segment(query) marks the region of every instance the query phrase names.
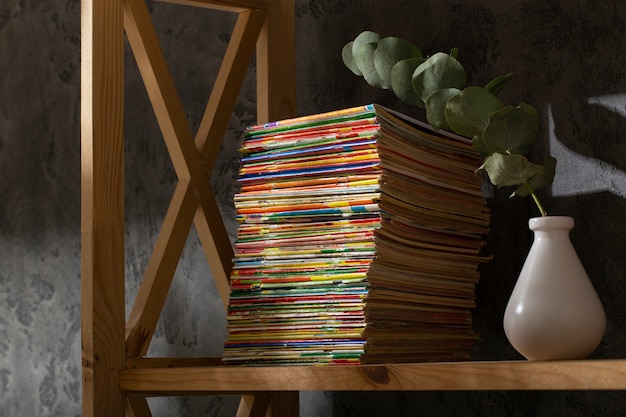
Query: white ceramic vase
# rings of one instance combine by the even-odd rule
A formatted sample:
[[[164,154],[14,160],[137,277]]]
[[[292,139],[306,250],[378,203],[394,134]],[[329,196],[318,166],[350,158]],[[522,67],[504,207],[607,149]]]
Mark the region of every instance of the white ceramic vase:
[[[605,312],[601,302],[570,241],[569,232],[574,226],[574,218],[561,216],[549,216],[529,219],[529,227],[535,233],[534,240],[504,313],[504,329],[507,337],[514,348],[528,360],[561,360],[585,358],[596,348],[604,335],[606,324]]]

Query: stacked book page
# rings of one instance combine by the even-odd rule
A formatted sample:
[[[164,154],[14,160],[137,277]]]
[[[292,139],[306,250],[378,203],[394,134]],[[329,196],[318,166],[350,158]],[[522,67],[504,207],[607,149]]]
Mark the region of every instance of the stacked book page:
[[[481,178],[473,174],[482,161],[468,139],[433,130],[426,125],[378,105],[369,105],[249,127],[244,134],[239,182],[241,187],[235,198],[239,226],[236,243],[227,320],[228,337],[222,358],[226,364],[253,365],[300,365],[385,363],[468,360],[477,337],[473,329],[471,312],[475,305],[475,286],[479,278],[478,266],[489,259],[482,254],[491,218],[481,191]]]

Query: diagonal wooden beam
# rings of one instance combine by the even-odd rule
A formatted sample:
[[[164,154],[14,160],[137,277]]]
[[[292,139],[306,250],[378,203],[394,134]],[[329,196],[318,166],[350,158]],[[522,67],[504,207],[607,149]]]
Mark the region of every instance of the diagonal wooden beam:
[[[160,48],[145,4],[136,0],[126,0],[124,11],[126,31],[160,124],[180,181],[176,189],[127,325],[127,355],[132,356],[143,356],[147,351],[176,269],[193,217],[222,300],[227,304],[229,293],[228,279],[231,267],[232,249],[216,202],[210,190],[208,174],[212,168],[236,101],[238,93],[246,73],[264,17],[263,10],[246,11],[240,14],[198,130],[195,146],[200,154],[200,165],[203,170],[202,175],[193,177],[180,148],[189,147],[190,132],[184,119],[184,113]],[[205,194],[204,200],[198,199],[203,190]]]
[[[150,410],[149,406],[145,397],[128,397],[126,404],[126,417],[152,417],[152,414]]]
[[[147,352],[173,277],[185,244],[197,208],[197,200],[194,194],[190,192],[191,186],[189,181],[179,181],[175,189],[158,237],[126,325],[126,354],[130,357],[144,356]]]
[[[256,9],[246,12],[240,13],[233,31],[229,45],[225,54],[210,97],[196,135],[196,145],[199,151],[206,170],[211,173],[225,134],[250,62],[256,47],[256,43],[265,20],[265,11]],[[229,277],[232,264],[228,264],[228,269],[223,274],[213,266],[222,263],[216,257],[220,245],[229,249],[229,261],[233,258],[232,247],[229,240],[220,239],[211,232],[217,226],[210,224],[218,221],[223,225],[222,217],[202,216],[200,210],[195,219],[195,224],[199,237],[212,270],[215,283],[225,307],[227,306],[230,292]]]
[[[193,140],[182,106],[164,57],[148,10],[144,0],[123,0],[124,24],[124,29],[143,80],[175,170],[179,179],[191,179],[192,175],[202,175],[202,170],[195,149],[191,147]]]
[[[246,74],[265,20],[266,14],[263,9],[255,9],[240,14],[234,27],[228,47],[225,53],[196,135],[196,145],[206,166],[208,172],[210,172],[217,157],[220,146],[226,131],[237,100],[240,89]]]
[[[266,417],[270,404],[270,394],[258,394],[254,395],[242,395],[238,409],[235,417]]]

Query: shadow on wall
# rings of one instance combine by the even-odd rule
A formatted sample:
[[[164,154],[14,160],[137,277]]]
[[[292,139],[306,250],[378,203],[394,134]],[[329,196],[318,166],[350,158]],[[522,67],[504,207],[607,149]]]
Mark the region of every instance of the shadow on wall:
[[[559,160],[559,170],[551,191],[554,197],[571,196],[604,192],[611,193],[626,200],[626,141],[623,136],[626,128],[626,94],[611,94],[587,98],[587,102],[570,102],[561,104],[569,107],[570,118],[554,119],[551,105],[549,109],[549,151]]]
[[[557,56],[546,62],[547,66],[562,72],[561,77],[551,76],[553,82],[548,92],[551,99],[546,110],[548,135],[547,148],[558,160],[556,176],[552,189],[551,213],[572,216],[576,222],[571,239],[605,307],[607,314],[607,333],[593,357],[613,358],[626,356],[624,325],[626,317],[626,307],[621,300],[626,284],[622,271],[626,268],[626,257],[623,249],[626,243],[626,85],[623,33],[625,26],[625,13],[613,14],[612,23],[597,21],[597,16],[585,14],[577,19],[563,19],[562,41]],[[552,64],[559,62],[556,69]]]
[[[612,358],[626,356],[626,335],[623,330],[626,319],[626,306],[622,301],[626,285],[622,272],[626,266],[624,252],[626,241],[626,141],[623,136],[626,128],[626,94],[608,94],[590,97],[585,100],[564,100],[560,103],[554,103],[566,110],[560,112],[561,117],[555,117],[551,110],[549,119],[550,151],[558,160],[557,173],[552,190],[553,213],[573,216],[577,224],[571,234],[572,241],[582,262],[604,305],[607,315],[607,332],[593,357]]]

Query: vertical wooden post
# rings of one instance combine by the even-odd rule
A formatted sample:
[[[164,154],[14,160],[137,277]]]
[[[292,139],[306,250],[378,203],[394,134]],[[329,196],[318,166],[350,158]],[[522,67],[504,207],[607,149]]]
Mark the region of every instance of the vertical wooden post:
[[[295,45],[295,11],[294,0],[267,0],[267,17],[257,44],[257,118],[260,123],[296,116],[296,88]]]
[[[125,398],[118,386],[118,374],[125,364],[124,325],[125,318],[124,285],[123,141],[123,25],[121,0],[82,0],[81,11],[81,203],[82,218],[81,225],[82,324],[83,417],[124,416]]]

